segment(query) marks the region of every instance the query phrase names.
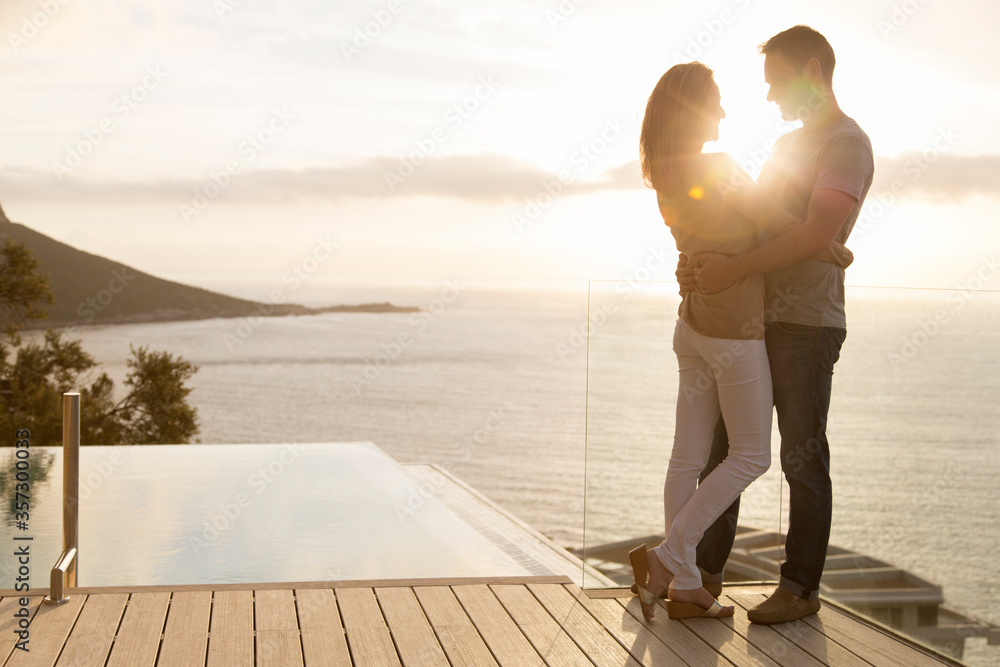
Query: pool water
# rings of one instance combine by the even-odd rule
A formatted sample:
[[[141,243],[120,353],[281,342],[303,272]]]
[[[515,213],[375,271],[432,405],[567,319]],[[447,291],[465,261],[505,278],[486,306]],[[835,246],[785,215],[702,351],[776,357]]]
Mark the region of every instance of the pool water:
[[[302,444],[95,446],[81,448],[78,586],[167,585],[526,575],[528,571],[439,500],[433,490],[372,443],[314,443]],[[0,490],[7,499],[0,534],[5,545],[15,545],[14,537],[31,537],[31,588],[47,588],[50,569],[62,551],[62,448],[31,448],[30,516],[27,530],[18,529],[14,514],[15,450],[0,451]],[[17,567],[12,555],[0,560],[0,588],[13,588]]]

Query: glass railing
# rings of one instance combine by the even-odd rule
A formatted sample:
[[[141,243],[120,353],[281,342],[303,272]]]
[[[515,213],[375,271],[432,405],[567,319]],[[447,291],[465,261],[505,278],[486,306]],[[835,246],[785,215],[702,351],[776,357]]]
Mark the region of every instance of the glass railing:
[[[847,288],[848,333],[835,372],[828,426],[834,499],[833,523],[821,594],[973,666],[996,664],[1000,655],[1000,561],[994,556],[1000,543],[1000,497],[996,492],[1000,461],[1000,293],[984,291]],[[584,560],[624,586],[631,581],[626,552],[645,539],[651,546],[663,538],[663,484],[672,445],[678,382],[672,340],[679,300],[676,283],[596,282],[590,283]],[[743,493],[735,544],[726,567],[727,581],[777,581],[788,514],[788,491],[779,464],[780,440],[776,420],[772,429],[772,467]],[[584,580],[586,588],[600,588],[596,580]]]

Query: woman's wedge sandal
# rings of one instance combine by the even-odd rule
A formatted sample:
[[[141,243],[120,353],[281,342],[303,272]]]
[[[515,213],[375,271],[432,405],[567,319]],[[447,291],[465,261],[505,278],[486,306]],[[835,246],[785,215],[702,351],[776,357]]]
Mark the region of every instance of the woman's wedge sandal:
[[[670,619],[678,619],[702,617],[707,618],[719,618],[722,614],[724,608],[716,599],[708,610],[695,604],[678,602],[668,600],[666,603],[667,614]]]
[[[709,582],[703,584],[703,587],[716,599],[721,596],[723,587],[722,582]],[[637,594],[637,587],[635,583],[630,585],[630,590],[633,594]],[[668,595],[667,591],[664,591],[658,596],[662,599],[667,599]]]
[[[655,595],[645,588],[649,583],[649,574],[647,548],[643,543],[629,552],[629,560],[632,567],[634,579],[634,585],[638,595],[644,619],[648,621],[654,617],[655,605],[659,596]],[[664,586],[664,595],[668,589]]]

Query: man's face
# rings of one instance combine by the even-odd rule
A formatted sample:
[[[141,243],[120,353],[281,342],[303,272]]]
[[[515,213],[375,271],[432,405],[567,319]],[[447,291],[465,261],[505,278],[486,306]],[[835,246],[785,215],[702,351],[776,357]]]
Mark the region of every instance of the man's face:
[[[803,110],[808,108],[809,98],[812,87],[806,77],[796,72],[794,68],[781,53],[775,51],[765,55],[764,68],[765,81],[769,86],[767,100],[778,104],[783,120],[792,121],[800,119],[803,114]]]

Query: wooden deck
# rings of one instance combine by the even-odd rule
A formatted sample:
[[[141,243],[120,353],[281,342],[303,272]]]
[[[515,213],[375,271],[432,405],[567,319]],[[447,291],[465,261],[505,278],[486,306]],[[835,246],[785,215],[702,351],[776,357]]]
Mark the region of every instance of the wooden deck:
[[[562,577],[532,577],[519,579],[398,581],[84,589],[72,590],[70,603],[60,606],[42,605],[37,590],[31,598],[30,653],[15,649],[14,614],[20,602],[7,591],[0,602],[0,662],[6,667],[88,666],[159,667],[331,666],[514,665],[658,665],[875,666],[916,667],[956,664],[926,653],[827,604],[819,614],[790,624],[770,627],[750,625],[745,610],[760,601],[771,587],[727,587],[724,597],[738,608],[734,619],[670,621],[661,607],[652,623],[643,622],[637,599],[627,594],[590,596]]]

